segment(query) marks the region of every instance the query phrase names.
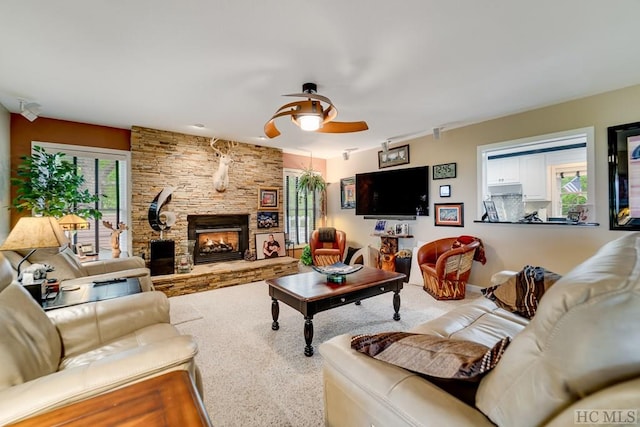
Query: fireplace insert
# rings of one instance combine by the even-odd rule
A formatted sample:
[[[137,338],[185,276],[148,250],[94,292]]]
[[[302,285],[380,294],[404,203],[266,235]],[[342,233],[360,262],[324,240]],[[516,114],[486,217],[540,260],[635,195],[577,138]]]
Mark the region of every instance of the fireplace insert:
[[[188,215],[188,238],[195,241],[194,254],[194,264],[200,264],[243,259],[244,253],[249,246],[248,228],[249,218],[248,213],[238,215]]]

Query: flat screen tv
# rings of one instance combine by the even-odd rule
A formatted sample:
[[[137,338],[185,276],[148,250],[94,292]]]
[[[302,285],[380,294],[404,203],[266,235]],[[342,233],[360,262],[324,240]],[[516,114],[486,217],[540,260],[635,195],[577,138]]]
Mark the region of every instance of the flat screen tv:
[[[375,172],[356,174],[356,215],[381,216],[413,216],[428,215],[428,190],[429,186],[428,179],[428,166],[417,167]]]

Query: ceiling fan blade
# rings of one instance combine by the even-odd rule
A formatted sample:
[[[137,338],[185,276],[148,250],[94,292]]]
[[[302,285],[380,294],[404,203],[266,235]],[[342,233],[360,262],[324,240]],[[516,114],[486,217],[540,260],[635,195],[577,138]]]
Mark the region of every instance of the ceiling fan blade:
[[[328,108],[324,111],[324,115],[323,124],[325,124],[334,120],[338,113],[337,108],[332,104],[330,104]]]
[[[264,132],[267,137],[271,139],[276,137],[280,135],[281,134],[276,127],[274,121],[272,117],[264,126]]]
[[[363,131],[368,130],[368,126],[365,121],[351,122],[338,122],[332,121],[326,123],[319,129],[315,132],[326,133],[346,133]]]
[[[310,99],[314,99],[322,101],[328,104],[333,104],[330,99],[324,96],[314,93],[297,93],[293,94],[286,94],[282,96],[297,97],[302,97]]]
[[[281,110],[285,108],[294,104],[299,104],[297,103],[292,103],[282,107],[272,117],[264,126],[264,131],[266,136],[270,138],[275,138],[281,134],[276,127],[274,122],[276,118],[281,117],[287,115],[292,115],[296,110],[292,109],[284,111]]]

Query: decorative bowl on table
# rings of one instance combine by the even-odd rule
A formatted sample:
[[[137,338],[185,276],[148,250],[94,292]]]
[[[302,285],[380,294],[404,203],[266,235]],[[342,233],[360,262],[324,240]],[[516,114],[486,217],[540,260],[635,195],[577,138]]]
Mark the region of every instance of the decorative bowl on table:
[[[341,262],[338,262],[333,264],[325,266],[312,266],[313,269],[318,272],[327,276],[327,281],[334,283],[344,283],[346,280],[346,275],[356,272],[362,269],[363,265],[348,265]]]

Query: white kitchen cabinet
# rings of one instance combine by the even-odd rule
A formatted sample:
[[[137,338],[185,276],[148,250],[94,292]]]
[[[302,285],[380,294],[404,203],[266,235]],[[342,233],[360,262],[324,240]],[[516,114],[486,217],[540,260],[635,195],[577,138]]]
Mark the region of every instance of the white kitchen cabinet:
[[[548,191],[548,185],[547,168],[544,154],[537,154],[535,155],[529,155],[520,157],[520,175],[523,191],[523,197],[525,201],[540,201],[549,200]]]
[[[487,160],[487,185],[511,184],[520,182],[520,170],[519,157],[509,157]]]

